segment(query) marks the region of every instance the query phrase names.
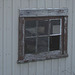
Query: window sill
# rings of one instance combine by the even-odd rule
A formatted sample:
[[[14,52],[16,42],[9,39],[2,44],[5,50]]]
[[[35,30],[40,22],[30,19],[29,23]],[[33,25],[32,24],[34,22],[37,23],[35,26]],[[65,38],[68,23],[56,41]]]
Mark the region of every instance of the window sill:
[[[57,59],[61,58],[68,57],[68,54],[61,54],[61,51],[53,51],[49,52],[44,52],[37,54],[26,54],[23,60],[18,60],[17,62],[18,64],[30,62],[39,61],[48,60],[53,59]]]

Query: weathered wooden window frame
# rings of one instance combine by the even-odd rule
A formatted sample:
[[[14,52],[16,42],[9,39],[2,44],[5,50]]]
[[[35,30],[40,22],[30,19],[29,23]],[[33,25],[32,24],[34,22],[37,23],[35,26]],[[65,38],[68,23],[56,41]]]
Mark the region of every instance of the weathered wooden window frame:
[[[62,9],[64,8],[60,9],[46,9],[32,10],[19,10],[19,31],[18,38],[19,36],[18,43],[18,63],[30,62],[31,61],[45,60],[46,58],[46,60],[60,58],[67,57],[68,56],[67,51],[67,31],[68,17],[68,9]],[[62,49],[60,51],[56,51],[44,52],[37,54],[32,54],[28,55],[24,53],[25,46],[24,48],[25,41],[24,43],[25,31],[24,33],[25,29],[24,30],[25,26],[24,28],[25,24],[25,19],[29,19],[38,18],[39,19],[41,17],[52,18],[50,19],[54,18],[52,19],[57,18],[61,18],[62,20],[62,34],[61,32],[62,39],[61,37],[62,45]]]

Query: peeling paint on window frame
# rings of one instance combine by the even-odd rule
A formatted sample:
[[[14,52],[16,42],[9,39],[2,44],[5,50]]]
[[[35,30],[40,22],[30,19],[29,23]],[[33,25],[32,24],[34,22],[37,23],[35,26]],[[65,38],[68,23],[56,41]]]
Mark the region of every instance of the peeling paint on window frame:
[[[39,61],[43,60],[56,59],[66,57],[68,56],[67,51],[67,36],[68,30],[67,32],[68,18],[68,9],[41,9],[39,10],[19,10],[19,25],[18,29],[19,27],[18,32],[18,61],[16,62],[21,63],[29,62],[38,61],[39,59]],[[62,37],[61,40],[62,43],[61,44],[62,47],[60,51],[54,51],[44,52],[37,54],[25,54],[24,51],[24,43],[25,45],[24,39],[25,35],[24,32],[25,28],[24,30],[25,26],[24,28],[25,23],[25,19],[31,19],[36,18],[34,19],[38,18],[37,19],[44,18],[48,19],[46,18],[50,19],[48,18],[52,19],[59,18],[60,19],[61,17],[62,21],[62,28],[61,32],[62,30],[61,37]],[[42,14],[43,10],[45,12]],[[41,14],[41,15],[39,15],[39,11]],[[36,12],[38,13],[35,13]]]

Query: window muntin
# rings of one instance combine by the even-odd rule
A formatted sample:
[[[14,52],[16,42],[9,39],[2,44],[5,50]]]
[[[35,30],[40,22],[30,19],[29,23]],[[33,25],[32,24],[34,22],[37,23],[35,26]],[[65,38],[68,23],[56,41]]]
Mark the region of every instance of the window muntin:
[[[30,61],[33,61],[42,60],[56,58],[66,57],[68,56],[67,53],[67,23],[68,17],[67,17],[68,15],[67,14],[68,10],[66,9],[48,9],[50,10],[46,9],[48,10],[20,10],[19,25],[19,41],[18,50],[19,48],[18,53],[18,63],[22,63]],[[25,28],[25,22],[28,21],[32,21],[32,19],[35,24],[36,23],[35,26],[31,25],[27,30],[30,32],[28,33],[30,34],[26,35]],[[49,28],[47,32],[46,30],[46,26],[44,25],[39,25],[41,26],[37,25],[39,24],[38,20],[42,21],[42,20],[46,21],[46,25],[47,24],[47,20],[49,24],[48,28]],[[45,39],[49,41],[46,41],[47,45],[45,47],[46,49],[44,50],[47,50],[47,46],[48,47],[48,51],[45,52],[45,51],[42,51],[44,44],[40,43],[39,45],[38,42],[40,42],[40,38],[44,43],[45,41]],[[28,48],[28,52],[26,51],[25,50],[25,41],[26,43],[25,39],[30,39],[30,41],[27,41],[27,46],[30,46],[30,47],[33,46],[32,47],[30,51],[29,47],[26,47]],[[52,21],[57,21],[55,20],[60,19],[60,23],[55,22],[54,24],[50,22]],[[57,46],[52,48],[51,45],[52,47],[55,43]],[[59,44],[53,42],[54,40],[60,43],[57,43]],[[33,38],[33,42],[31,46],[30,42],[32,41]],[[61,29],[58,31],[56,30]],[[36,21],[35,23],[34,21],[36,20]],[[54,25],[50,26],[52,24]],[[49,43],[51,42],[52,44]],[[37,27],[39,26],[39,28]],[[56,36],[56,40],[55,38]],[[33,32],[34,31],[36,32]],[[58,40],[59,39],[61,40]],[[41,49],[38,49],[39,48]]]
[[[49,19],[41,18],[41,20],[40,20],[36,18],[34,21],[34,19],[32,20],[25,20],[25,54],[30,54],[28,53],[32,54],[36,53],[45,52],[57,50],[61,50],[60,46],[61,42],[60,44],[61,36],[61,31],[62,21],[61,20],[63,19],[59,18],[51,19],[47,18]],[[34,40],[33,39],[35,39],[35,43]]]

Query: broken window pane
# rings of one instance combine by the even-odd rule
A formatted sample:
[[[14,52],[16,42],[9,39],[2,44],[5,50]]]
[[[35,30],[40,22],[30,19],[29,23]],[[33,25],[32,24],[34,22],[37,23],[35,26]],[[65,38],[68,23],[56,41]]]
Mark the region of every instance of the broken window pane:
[[[56,50],[60,50],[60,36],[59,35],[57,36],[51,36],[50,39],[50,51]]]
[[[35,36],[36,34],[36,20],[33,20],[29,21],[25,21],[25,36]]]
[[[34,38],[25,38],[25,54],[31,53],[35,53],[36,41],[36,39]]]
[[[39,20],[38,23],[38,35],[47,35],[48,33],[48,26],[49,28],[48,20]]]
[[[37,49],[38,47],[37,51],[40,52],[44,52],[48,51],[48,37],[39,37],[38,40]]]
[[[51,20],[51,26],[50,33],[53,34],[60,34],[60,20]]]

